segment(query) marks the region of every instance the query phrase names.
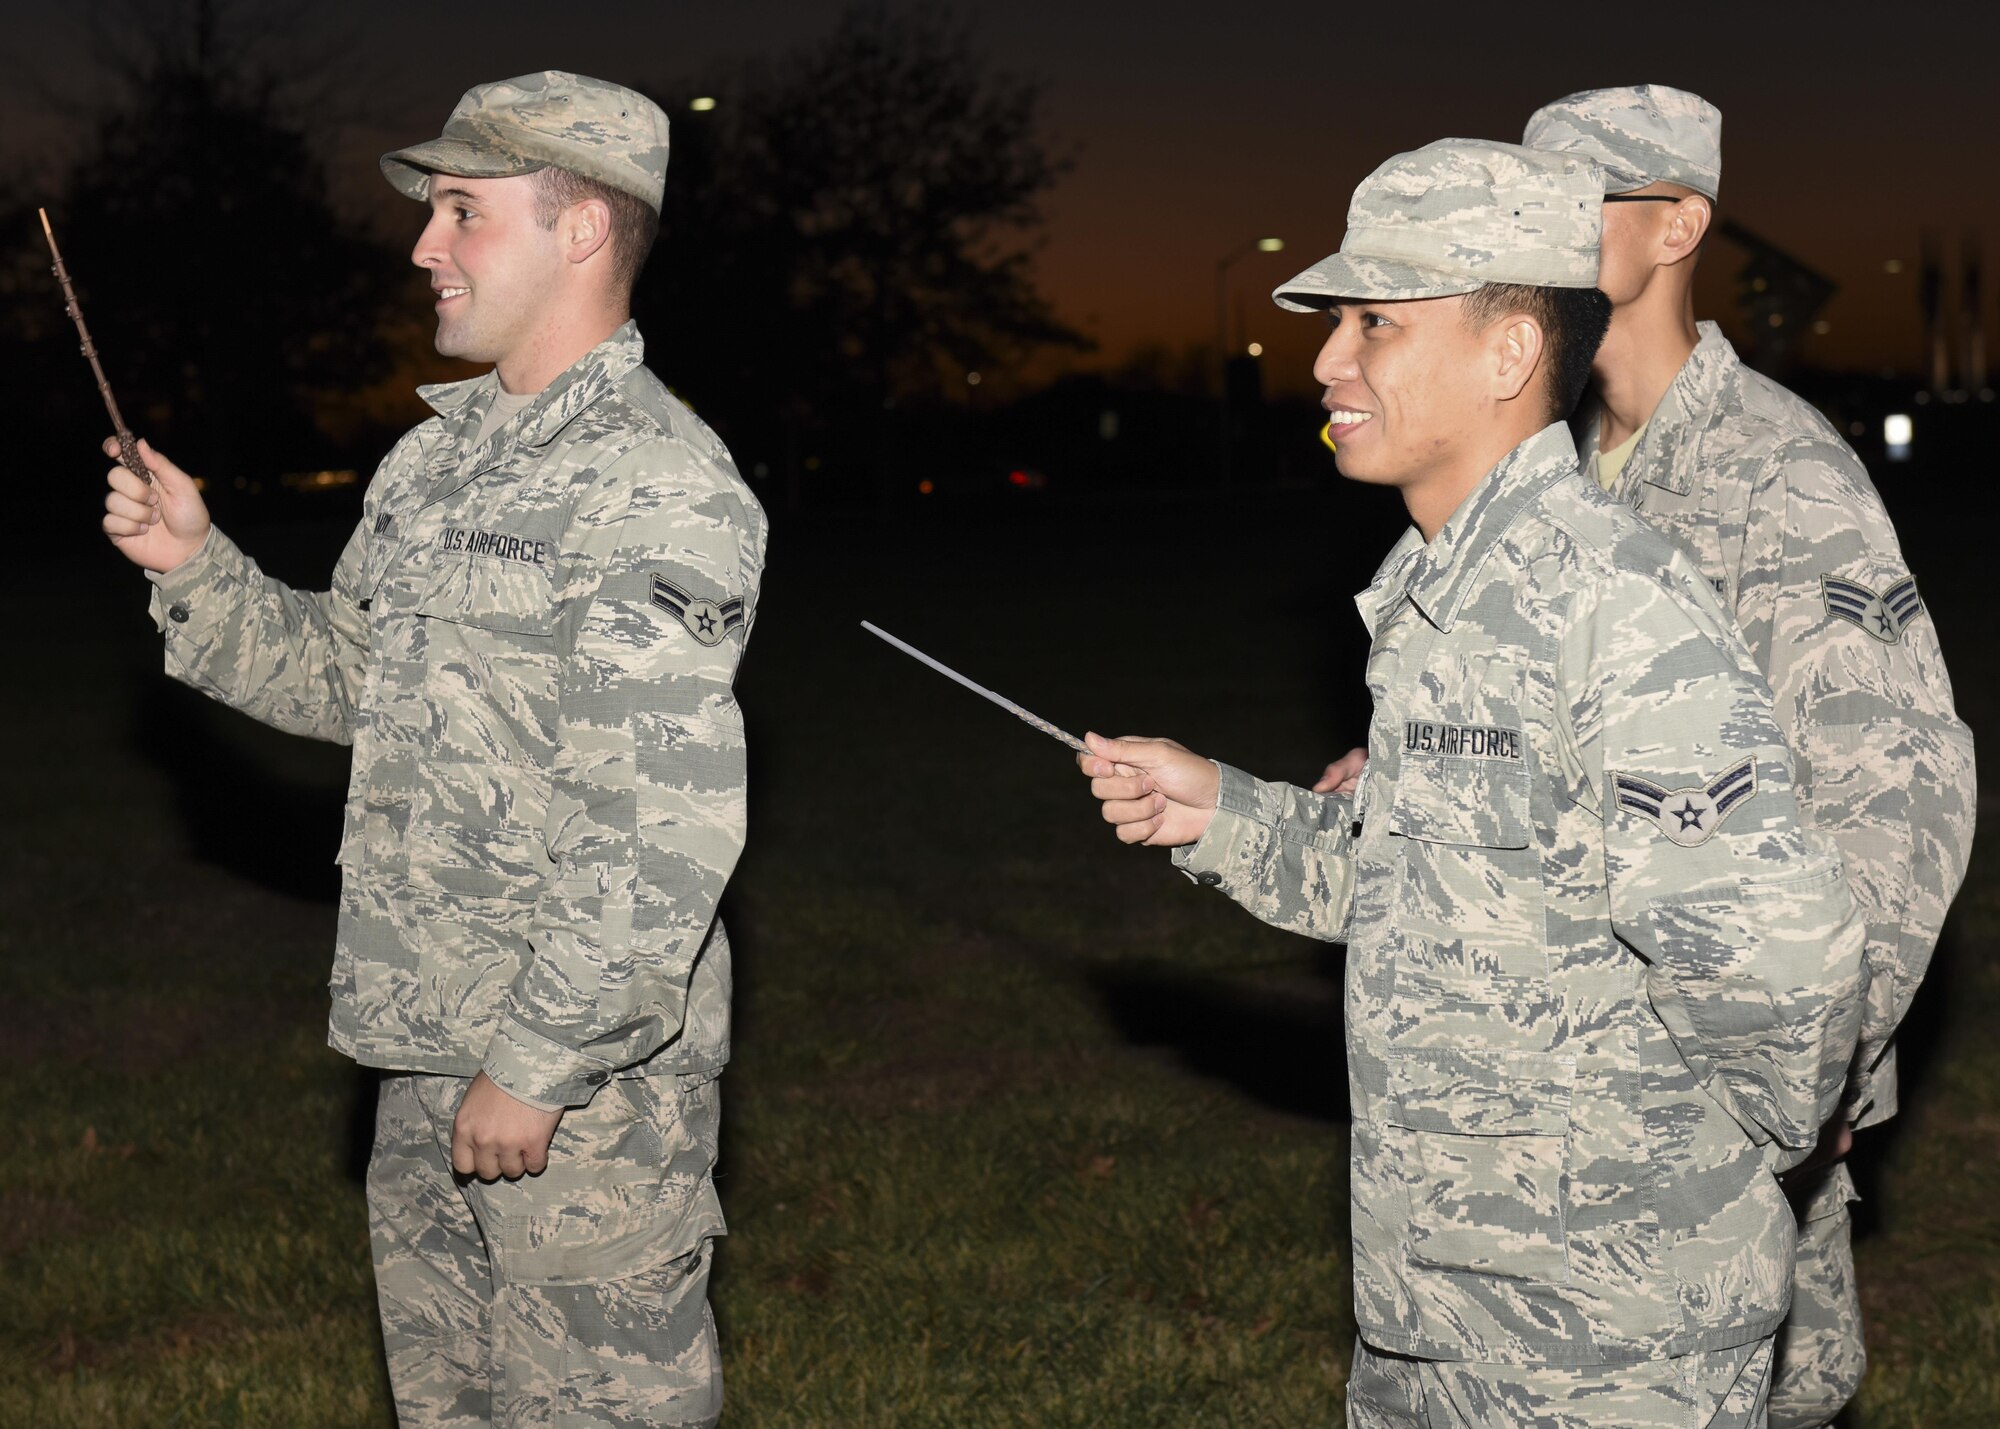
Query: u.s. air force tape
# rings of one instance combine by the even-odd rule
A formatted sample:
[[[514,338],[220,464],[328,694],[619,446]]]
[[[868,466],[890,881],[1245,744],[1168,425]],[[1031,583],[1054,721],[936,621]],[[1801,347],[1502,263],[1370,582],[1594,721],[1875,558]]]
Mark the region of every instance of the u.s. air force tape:
[[[1465,725],[1433,721],[1405,721],[1405,751],[1409,753],[1492,759],[1520,762],[1523,758],[1521,733],[1518,729],[1497,726]]]
[[[733,598],[720,602],[692,595],[656,573],[651,580],[650,603],[676,617],[697,641],[706,646],[717,646],[730,631],[744,623],[743,599]]]

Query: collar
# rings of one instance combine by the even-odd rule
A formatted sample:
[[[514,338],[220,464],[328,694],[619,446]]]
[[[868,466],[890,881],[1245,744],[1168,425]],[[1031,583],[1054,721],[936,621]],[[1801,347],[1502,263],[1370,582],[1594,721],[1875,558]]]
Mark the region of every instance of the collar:
[[[1631,454],[1610,494],[1626,504],[1631,505],[1641,484],[1651,484],[1685,496],[1692,490],[1702,463],[1697,436],[1724,387],[1734,378],[1741,362],[1715,322],[1698,323],[1698,342],[1649,419],[1638,445]]]
[[[520,424],[517,440],[528,446],[544,446],[576,417],[643,361],[644,339],[630,319],[551,382],[516,419]],[[425,385],[417,389],[418,395],[441,417],[452,436],[461,439],[476,430],[499,387],[496,371],[454,383]]]
[[[1567,427],[1559,421],[1541,430],[1508,453],[1476,486],[1427,545],[1416,527],[1407,531],[1382,564],[1372,585],[1355,599],[1371,635],[1406,593],[1426,619],[1443,632],[1451,628],[1488,554],[1514,522],[1514,518],[1554,482],[1578,469],[1575,447]]]

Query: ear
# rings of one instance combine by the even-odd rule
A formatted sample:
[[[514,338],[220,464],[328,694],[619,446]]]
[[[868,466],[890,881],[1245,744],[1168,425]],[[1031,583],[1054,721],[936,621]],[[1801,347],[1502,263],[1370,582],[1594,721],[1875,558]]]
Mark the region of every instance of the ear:
[[[1497,402],[1517,400],[1529,387],[1539,366],[1544,344],[1544,336],[1538,324],[1525,314],[1515,314],[1495,324],[1490,334],[1490,350],[1494,359],[1492,393]]]
[[[1676,264],[1695,256],[1713,220],[1713,210],[1709,200],[1699,195],[1691,195],[1674,205],[1660,241],[1662,263],[1669,265]]]
[[[572,264],[581,264],[603,249],[610,239],[611,217],[608,206],[601,199],[587,198],[573,204],[564,211],[559,223],[565,259]]]

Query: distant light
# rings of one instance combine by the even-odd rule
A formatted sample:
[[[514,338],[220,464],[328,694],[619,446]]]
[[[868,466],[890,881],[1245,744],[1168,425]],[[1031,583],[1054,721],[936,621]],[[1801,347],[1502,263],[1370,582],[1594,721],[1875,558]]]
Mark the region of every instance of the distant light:
[[[1814,323],[1813,328],[1813,332],[1817,335],[1828,335],[1832,330],[1832,326],[1830,322],[1825,320],[1819,320]]]
[[[1850,421],[1849,428],[1850,435],[1857,437],[1865,435],[1866,425],[1863,421],[1859,420]]]
[[[968,371],[965,378],[967,385],[977,387],[983,380],[981,373],[977,371]]]
[[[1753,279],[1752,286],[1753,291],[1760,293],[1766,291],[1769,285],[1767,279],[1761,276]]]
[[[1769,325],[1774,328],[1783,326],[1784,318],[1781,313],[1773,313],[1769,315]]]
[[[706,112],[714,110],[717,106],[717,100],[712,97],[695,97],[690,103],[690,109],[694,112]]]
[[[1247,346],[1247,354],[1253,358],[1261,357],[1264,350],[1261,343],[1253,342]]]
[[[755,463],[752,474],[755,478],[762,479],[768,477],[769,473],[769,466],[764,462],[760,461]]]
[[[821,463],[820,459],[816,456],[808,456],[803,463],[804,469],[808,471],[816,471],[820,469]]]
[[[1996,397],[1995,389],[1991,387],[1982,387],[1978,394],[1978,400],[1983,403],[1990,403],[1995,401]]]
[[[1898,413],[1885,416],[1883,430],[1887,458],[1893,461],[1908,460],[1913,433],[1913,423],[1910,415]]]
[[[1892,275],[1902,273],[1904,266],[1903,261],[1895,257],[1884,261],[1883,270],[1886,274]]]
[[[1018,488],[1025,488],[1031,484],[1031,479],[1028,473],[1022,470],[1014,470],[1009,473],[1007,479],[1009,484]]]
[[[918,485],[919,494],[929,495],[934,493],[935,489],[934,483],[929,479],[923,479]]]
[[[1282,251],[1285,245],[1283,240],[1279,238],[1262,238],[1257,241],[1257,248],[1259,252],[1272,253]]]
[[[1928,405],[1931,400],[1931,392],[1920,390],[1914,394],[1914,401],[1919,405]]]
[[[1098,428],[1100,439],[1107,441],[1114,440],[1118,437],[1120,429],[1119,413],[1114,409],[1105,409],[1100,413]]]

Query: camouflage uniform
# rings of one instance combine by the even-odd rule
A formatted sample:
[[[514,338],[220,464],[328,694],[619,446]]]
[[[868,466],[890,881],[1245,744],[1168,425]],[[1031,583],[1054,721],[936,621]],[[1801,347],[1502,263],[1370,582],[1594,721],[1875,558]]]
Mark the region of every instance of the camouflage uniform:
[[[1370,1353],[1451,1363],[1419,1368],[1438,1385],[1473,1375],[1499,1403],[1546,1400],[1553,1370],[1668,1361],[1674,1366],[1570,1375],[1558,1397],[1627,1392],[1631,1424],[1688,1424],[1688,1412],[1643,1385],[1736,1384],[1783,1315],[1791,1274],[1792,1217],[1773,1173],[1803,1158],[1837,1100],[1858,1017],[1860,932],[1834,849],[1800,827],[1787,755],[1763,685],[1705,582],[1665,540],[1580,477],[1568,431],[1553,424],[1508,454],[1428,544],[1412,529],[1358,601],[1372,634],[1370,758],[1355,796],[1320,796],[1222,768],[1216,816],[1175,862],[1274,925],[1348,944],[1347,1010],[1356,1312],[1366,1397]],[[1476,166],[1442,145],[1394,160],[1358,190],[1348,229],[1362,240],[1279,290],[1280,301],[1466,290],[1516,280],[1515,248],[1572,287],[1594,281],[1598,204],[1577,213],[1574,188],[1601,182],[1593,166],[1537,174],[1513,148],[1452,144],[1484,160],[1490,191],[1482,198]],[[1420,1412],[1353,1422],[1460,1423],[1427,1392]]]
[[[1894,1034],[1928,963],[1968,859],[1976,808],[1971,734],[1956,716],[1938,638],[1899,549],[1894,529],[1859,459],[1812,406],[1743,365],[1713,323],[1702,323],[1698,344],[1652,415],[1612,492],[1686,550],[1729,610],[1774,695],[1776,717],[1795,758],[1803,816],[1835,840],[1866,927],[1867,998],[1842,1112],[1863,1128],[1894,1115],[1897,1097]],[[1803,1197],[1793,1310],[1781,1335],[1771,1411],[1776,1429],[1806,1429],[1828,1423],[1858,1387],[1866,1362],[1850,1241],[1851,1175],[1842,1163],[1814,1176]],[[1717,196],[1721,116],[1696,95],[1649,86],[1576,94],[1537,111],[1523,142],[1591,158],[1605,167],[1611,193],[1669,180]],[[1587,412],[1577,423],[1585,463],[1597,452],[1598,418]]]
[[[218,530],[196,557],[155,583],[168,673],[283,730],[353,744],[329,1042],[363,1064],[387,1070],[369,1179],[371,1223],[390,1372],[405,1424],[702,1424],[719,1414],[720,1375],[705,1297],[708,1243],[724,1229],[713,1186],[720,1073],[729,1054],[730,947],[715,909],[745,838],[745,746],[732,680],[751,626],[766,542],[765,518],[719,440],[642,365],[643,340],[628,322],[482,441],[475,440],[500,388],[496,375],[423,390],[438,415],[408,433],[380,466],[328,592],[300,593],[269,579]],[[492,1185],[460,1184],[448,1164],[453,1118],[469,1078],[482,1070],[503,1089],[544,1108],[566,1107],[544,1174]],[[468,94],[567,92],[581,110],[611,87],[553,74]]]

